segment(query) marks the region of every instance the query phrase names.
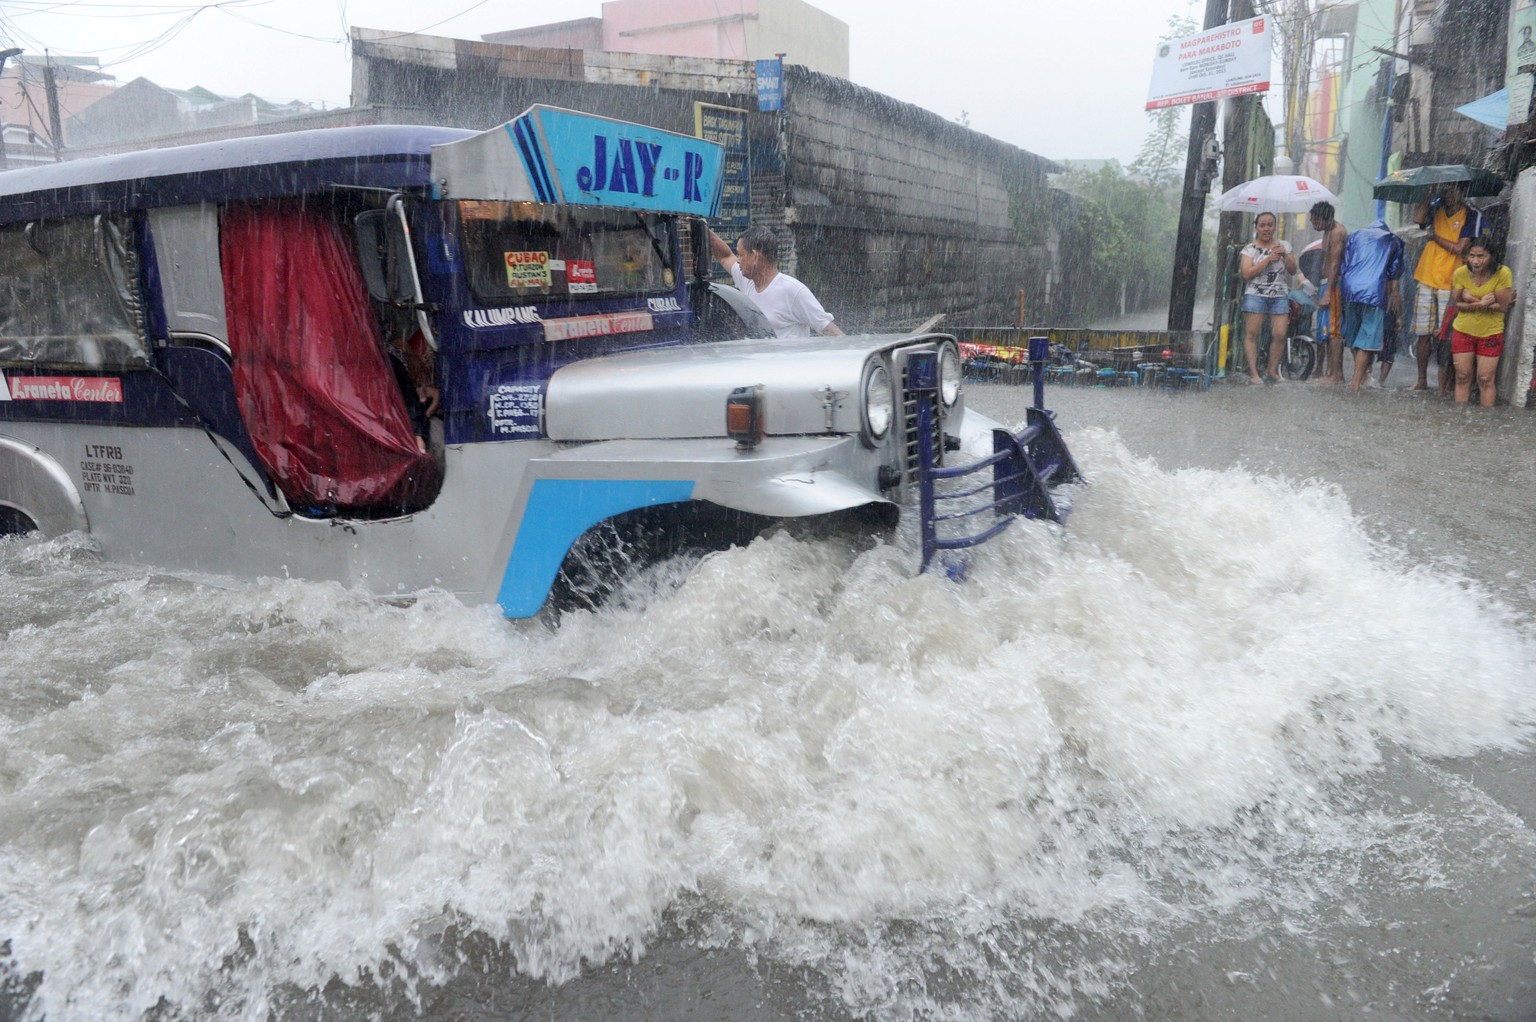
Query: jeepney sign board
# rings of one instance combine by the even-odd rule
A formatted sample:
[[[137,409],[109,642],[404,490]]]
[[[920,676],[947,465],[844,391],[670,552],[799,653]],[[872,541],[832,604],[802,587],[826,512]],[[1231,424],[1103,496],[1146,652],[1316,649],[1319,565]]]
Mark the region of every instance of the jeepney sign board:
[[[1271,76],[1271,18],[1259,17],[1215,27],[1194,35],[1160,43],[1155,52],[1151,85],[1145,109],[1153,110],[1269,91]]]
[[[722,155],[720,147],[704,140],[651,127],[546,106],[535,106],[504,126],[515,146],[538,202],[596,205],[713,216],[719,207]]]

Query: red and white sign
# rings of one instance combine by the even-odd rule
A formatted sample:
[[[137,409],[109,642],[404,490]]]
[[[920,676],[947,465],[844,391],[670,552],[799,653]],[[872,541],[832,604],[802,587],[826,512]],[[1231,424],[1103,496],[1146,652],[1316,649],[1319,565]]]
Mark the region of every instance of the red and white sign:
[[[1268,91],[1271,78],[1271,36],[1268,17],[1259,17],[1212,28],[1198,34],[1158,44],[1154,61],[1152,79],[1146,109],[1152,110]]]
[[[566,264],[568,293],[595,293],[597,289],[595,266],[593,261],[584,261],[568,260]]]
[[[117,403],[123,403],[122,381],[115,377],[68,377],[12,376],[7,380],[0,376],[0,400],[36,400]]]
[[[558,341],[649,330],[653,329],[653,318],[649,312],[626,312],[600,315],[543,320],[546,341]]]

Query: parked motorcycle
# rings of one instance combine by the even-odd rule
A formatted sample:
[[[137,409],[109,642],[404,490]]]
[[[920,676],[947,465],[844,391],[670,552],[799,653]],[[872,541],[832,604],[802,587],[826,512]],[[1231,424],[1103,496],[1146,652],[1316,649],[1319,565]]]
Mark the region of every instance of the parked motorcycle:
[[[1293,381],[1305,381],[1322,364],[1324,356],[1324,344],[1312,337],[1314,304],[1312,298],[1302,291],[1296,290],[1290,294],[1289,323],[1284,346],[1278,368],[1282,378]]]

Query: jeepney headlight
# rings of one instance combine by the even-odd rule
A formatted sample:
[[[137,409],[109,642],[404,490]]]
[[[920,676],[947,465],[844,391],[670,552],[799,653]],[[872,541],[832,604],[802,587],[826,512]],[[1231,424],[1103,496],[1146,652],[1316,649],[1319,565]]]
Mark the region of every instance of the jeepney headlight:
[[[939,368],[939,388],[941,400],[945,409],[952,408],[958,400],[961,388],[962,370],[960,358],[956,346],[947,343],[941,346]]]
[[[865,443],[872,448],[888,433],[894,417],[894,398],[889,373],[879,361],[873,361],[868,364],[864,376],[861,402]]]

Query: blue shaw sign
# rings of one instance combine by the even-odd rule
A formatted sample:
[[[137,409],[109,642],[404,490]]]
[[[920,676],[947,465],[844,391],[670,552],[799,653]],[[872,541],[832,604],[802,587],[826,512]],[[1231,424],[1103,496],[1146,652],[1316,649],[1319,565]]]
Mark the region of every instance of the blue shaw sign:
[[[721,195],[722,151],[718,144],[650,127],[540,106],[515,119],[508,127],[539,202],[611,206],[707,216],[717,215]]]
[[[759,111],[765,112],[782,110],[783,101],[783,89],[782,58],[755,61],[756,80]]]

